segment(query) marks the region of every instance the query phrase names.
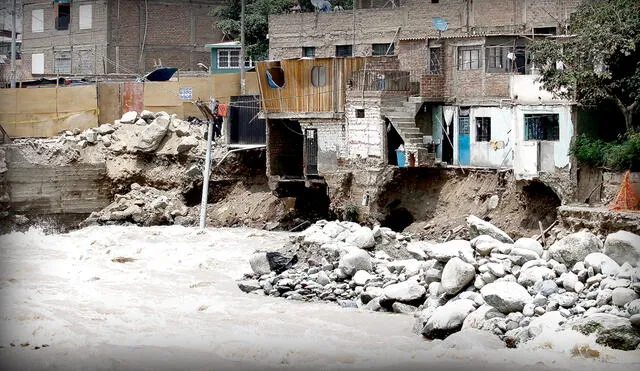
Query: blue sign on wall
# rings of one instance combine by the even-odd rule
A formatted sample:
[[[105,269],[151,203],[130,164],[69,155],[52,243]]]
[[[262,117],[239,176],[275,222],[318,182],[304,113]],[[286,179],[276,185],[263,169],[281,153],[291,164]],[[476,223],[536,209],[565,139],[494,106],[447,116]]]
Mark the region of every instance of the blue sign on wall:
[[[190,87],[183,87],[185,88],[180,88],[179,91],[180,99],[185,100],[192,100],[192,88]]]

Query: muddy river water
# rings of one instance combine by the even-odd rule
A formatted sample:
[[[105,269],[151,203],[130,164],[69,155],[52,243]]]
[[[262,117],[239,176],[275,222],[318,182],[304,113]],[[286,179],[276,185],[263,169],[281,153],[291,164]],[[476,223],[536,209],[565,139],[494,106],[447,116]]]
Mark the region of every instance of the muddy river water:
[[[640,353],[609,350],[596,345],[592,339],[574,333],[544,338],[518,349],[489,350],[482,347],[443,347],[441,341],[429,341],[412,333],[413,317],[408,315],[377,313],[345,308],[329,303],[305,303],[241,293],[234,281],[250,270],[248,258],[256,248],[278,247],[288,238],[288,234],[246,229],[205,229],[178,227],[133,227],[111,226],[87,228],[64,234],[45,234],[39,229],[0,236],[0,369],[32,369],[132,370],[199,369],[221,370],[230,369],[362,369],[527,370],[603,369],[612,370],[640,369]],[[596,358],[586,358],[571,354],[577,343],[599,350]]]

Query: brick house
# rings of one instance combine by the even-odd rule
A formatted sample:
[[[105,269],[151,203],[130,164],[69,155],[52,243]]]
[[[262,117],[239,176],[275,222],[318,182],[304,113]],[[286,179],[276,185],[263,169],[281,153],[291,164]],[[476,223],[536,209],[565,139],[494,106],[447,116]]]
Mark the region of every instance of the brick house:
[[[346,89],[344,107],[338,118],[345,139],[331,134],[322,138],[323,124],[316,123],[319,149],[318,170],[328,177],[340,169],[340,163],[355,162],[378,168],[397,163],[393,152],[401,143],[417,165],[438,162],[454,165],[493,168],[513,168],[517,178],[531,178],[569,169],[568,147],[574,132],[574,105],[542,90],[535,76],[535,67],[527,50],[527,43],[538,37],[561,37],[566,34],[569,16],[581,1],[577,0],[444,0],[436,1],[408,0],[392,2],[387,1],[363,0],[356,3],[356,10],[330,13],[301,13],[272,16],[269,21],[270,60],[287,60],[295,58],[353,58],[383,56],[389,61],[386,65],[366,64],[352,75],[353,81],[378,81]],[[443,18],[449,27],[440,33],[431,21],[437,17]],[[353,140],[352,134],[360,126],[367,140]],[[279,113],[279,119],[300,117],[296,107],[289,114]],[[408,87],[391,86],[394,82],[407,81]],[[322,155],[323,149],[336,152],[336,156]],[[364,181],[363,188],[372,187],[374,182]]]
[[[210,10],[221,4],[222,0],[193,0],[188,2],[176,0],[23,0],[23,62],[35,76],[52,74],[86,76],[114,73],[119,74],[143,74],[152,70],[159,65],[175,67],[184,70],[197,70],[197,63],[208,64],[209,52],[202,46],[214,40],[222,40],[223,34],[213,26],[215,20],[208,15]]]

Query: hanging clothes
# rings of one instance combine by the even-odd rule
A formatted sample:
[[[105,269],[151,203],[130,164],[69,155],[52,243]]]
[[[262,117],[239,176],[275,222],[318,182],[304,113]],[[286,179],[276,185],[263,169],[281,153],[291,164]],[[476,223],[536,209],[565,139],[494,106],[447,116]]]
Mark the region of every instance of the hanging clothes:
[[[224,103],[219,103],[218,106],[218,115],[222,117],[226,117],[228,114],[228,105]]]

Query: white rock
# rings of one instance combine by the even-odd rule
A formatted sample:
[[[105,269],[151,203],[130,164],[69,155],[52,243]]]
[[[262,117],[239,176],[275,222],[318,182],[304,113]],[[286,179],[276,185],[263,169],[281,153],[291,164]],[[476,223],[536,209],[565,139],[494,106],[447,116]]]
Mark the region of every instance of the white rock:
[[[532,298],[524,287],[514,282],[497,281],[486,285],[482,287],[481,292],[486,303],[494,307],[502,313],[509,313],[522,310],[525,304],[532,302]]]
[[[623,231],[619,231],[607,236],[604,246],[604,253],[615,261],[621,265],[626,262],[630,263],[633,267],[638,267],[640,262],[640,236],[631,232]]]
[[[137,112],[135,111],[130,111],[126,113],[121,117],[120,122],[122,124],[132,124],[136,121],[137,117]]]
[[[424,249],[425,253],[429,259],[435,259],[439,261],[446,262],[454,257],[459,257],[466,262],[474,261],[473,254],[473,250],[471,247],[469,242],[464,240],[451,240],[443,243],[432,245],[426,245]]]
[[[567,236],[554,244],[548,250],[551,257],[553,259],[568,266],[572,266],[578,262],[583,261],[586,256],[594,252],[601,252],[603,244],[594,234],[587,232],[579,232]]]
[[[323,286],[325,286],[331,282],[331,281],[329,277],[325,271],[321,271],[317,273],[316,280],[317,283]]]
[[[359,270],[364,270],[370,272],[372,269],[371,259],[369,254],[365,251],[361,249],[354,249],[340,258],[339,264],[339,268],[345,275],[350,276],[354,274]]]
[[[427,262],[421,261],[414,259],[405,259],[401,260],[395,260],[390,262],[385,265],[392,272],[398,274],[403,272],[406,276],[412,276],[418,274],[421,269],[426,271],[428,267]]]
[[[473,265],[466,263],[456,256],[447,262],[443,270],[441,280],[441,287],[442,291],[450,295],[453,295],[457,293],[473,280],[475,276],[475,269]]]
[[[487,319],[487,314],[490,312],[494,312],[499,313],[495,308],[487,304],[482,304],[479,308],[468,315],[465,319],[462,326],[463,329],[468,328],[474,328],[478,329],[482,328]],[[501,312],[499,316],[504,316]]]
[[[488,256],[491,252],[493,250],[503,245],[503,243],[490,236],[486,235],[480,235],[480,236],[473,238],[470,242],[471,247],[475,249],[478,254],[484,256]]]
[[[572,272],[567,272],[560,277],[562,281],[562,286],[567,290],[577,292],[576,287],[580,282],[578,276]]]
[[[587,268],[593,268],[595,274],[600,273],[609,276],[614,276],[618,274],[620,270],[620,266],[613,259],[606,255],[602,253],[591,253],[584,258],[584,263]]]
[[[514,242],[514,248],[516,248],[528,250],[535,252],[538,256],[541,256],[544,250],[542,246],[537,240],[530,238],[521,238]]]
[[[359,228],[353,232],[346,238],[346,242],[352,244],[357,247],[363,249],[367,249],[371,248],[375,246],[375,240],[373,235],[373,231],[369,228],[364,226]]]
[[[512,244],[514,241],[503,231],[498,228],[492,224],[481,219],[471,214],[466,220],[469,228],[469,233],[470,239],[482,235],[488,235],[502,242]]]
[[[165,136],[168,130],[169,122],[169,118],[162,116],[157,118],[149,125],[143,130],[137,143],[134,148],[142,152],[152,152],[156,150],[159,146],[162,140]]]
[[[524,264],[526,262],[539,259],[540,257],[537,253],[531,250],[518,248],[513,248],[509,254],[509,255],[517,257],[520,257],[516,261],[517,264],[520,265]]]
[[[424,251],[421,247],[409,243],[406,247],[406,250],[410,253],[412,257],[418,260],[424,260],[428,259]]]
[[[618,287],[613,290],[612,295],[612,303],[617,306],[621,307],[628,303],[638,299],[638,294],[633,290],[628,288]]]
[[[155,114],[152,112],[148,110],[143,110],[140,114],[140,118],[147,120],[151,120],[155,118]]]
[[[537,281],[543,281],[552,277],[553,277],[553,271],[547,267],[535,266],[523,271],[519,274],[517,282],[521,285],[527,287],[534,285]]]
[[[353,277],[353,279],[356,285],[360,286],[364,286],[368,281],[374,277],[369,272],[362,270],[358,270]]]
[[[422,331],[422,334],[430,338],[443,338],[460,328],[463,322],[468,315],[476,309],[473,301],[468,299],[458,299],[460,300],[449,301],[444,305],[435,309],[427,321]]]
[[[633,300],[628,303],[627,310],[630,315],[640,314],[640,299],[636,299],[634,300]]]
[[[187,137],[182,137],[179,144],[178,144],[176,149],[178,153],[183,153],[188,151],[198,146],[199,142],[195,137],[189,136],[185,136]]]
[[[98,134],[103,135],[111,134],[115,132],[115,130],[111,125],[107,124],[103,124],[94,130],[98,133]]]
[[[329,222],[322,228],[322,232],[331,238],[336,238],[341,232],[345,231],[345,227],[344,227],[337,222],[336,221],[333,221]]]
[[[249,262],[252,269],[254,273],[262,275],[270,273],[271,271],[268,259],[267,258],[266,253],[262,252],[258,252],[260,253],[255,253],[250,257]]]
[[[83,134],[84,137],[88,143],[95,144],[98,140],[98,135],[96,131],[92,129],[87,129]]]
[[[384,288],[383,294],[382,296],[384,300],[390,300],[407,302],[419,299],[425,296],[426,290],[423,286],[412,280],[408,280],[396,284],[392,284]]]

